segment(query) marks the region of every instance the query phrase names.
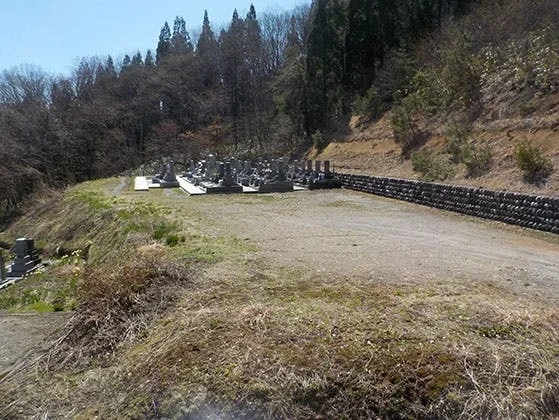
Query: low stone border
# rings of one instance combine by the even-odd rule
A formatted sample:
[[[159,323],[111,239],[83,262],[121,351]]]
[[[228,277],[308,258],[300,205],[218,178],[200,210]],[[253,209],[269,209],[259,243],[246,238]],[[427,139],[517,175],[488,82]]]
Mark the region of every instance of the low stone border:
[[[361,175],[341,174],[336,174],[345,188],[374,194],[474,216],[543,231],[559,234],[559,198],[502,191],[495,191],[479,188],[449,185],[421,181]]]

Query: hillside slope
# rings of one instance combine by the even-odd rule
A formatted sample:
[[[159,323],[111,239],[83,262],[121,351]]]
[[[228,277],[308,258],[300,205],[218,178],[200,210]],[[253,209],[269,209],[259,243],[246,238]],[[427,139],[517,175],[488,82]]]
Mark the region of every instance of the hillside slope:
[[[530,118],[507,119],[476,123],[472,136],[477,144],[490,144],[493,151],[493,163],[489,171],[477,177],[468,177],[464,166],[457,165],[455,176],[442,182],[501,190],[506,190],[554,196],[559,194],[559,95],[556,95],[557,103],[547,115]],[[349,128],[350,134],[346,137],[334,138],[324,150],[319,153],[313,149],[308,155],[314,159],[330,160],[335,170],[341,172],[397,177],[411,179],[420,179],[421,175],[413,170],[411,159],[403,157],[401,153],[401,146],[395,141],[391,125],[391,112],[374,122],[362,122],[359,117],[353,117]],[[554,162],[555,170],[544,184],[537,185],[526,182],[514,158],[515,145],[526,139],[541,150],[543,154]],[[432,131],[436,132],[425,143],[424,148],[437,152],[443,152],[448,141],[443,124],[439,123]]]
[[[466,17],[451,21],[409,49],[393,52],[379,71],[371,89],[354,103],[354,113],[366,117],[353,117],[345,129],[350,133],[329,138],[330,144],[318,154],[315,149],[309,154],[319,159],[329,159],[339,171],[412,178],[423,176],[444,182],[557,196],[559,189],[559,41],[557,29],[559,9],[556,3],[546,0],[531,2],[516,0],[504,7],[498,2],[479,2]],[[522,144],[531,147],[553,164],[554,170],[537,179],[524,176],[516,159],[516,152]],[[475,170],[467,170],[467,164],[476,164]],[[411,157],[417,153],[415,169]]]

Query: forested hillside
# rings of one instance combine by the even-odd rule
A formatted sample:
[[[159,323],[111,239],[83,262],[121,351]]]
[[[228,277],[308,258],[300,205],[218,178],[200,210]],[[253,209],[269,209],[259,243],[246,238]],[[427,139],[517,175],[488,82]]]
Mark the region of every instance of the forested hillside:
[[[527,99],[511,111],[532,112],[538,108],[543,97],[557,93],[557,36],[558,8],[553,0],[498,2],[464,0],[318,0],[289,12],[259,15],[252,5],[246,17],[234,11],[230,22],[218,34],[206,12],[198,40],[191,39],[182,17],[163,25],[154,51],[132,53],[117,62],[110,56],[84,58],[69,76],[52,76],[33,66],[4,70],[0,76],[0,177],[0,215],[16,212],[23,198],[44,185],[58,187],[89,179],[115,174],[167,155],[179,161],[209,151],[242,158],[265,154],[301,154],[313,144],[322,150],[334,136],[343,136],[352,113],[376,120],[395,105],[392,129],[407,157],[425,138],[425,120],[452,117],[469,123],[484,112],[479,100],[501,90],[506,81],[507,96],[525,95]]]

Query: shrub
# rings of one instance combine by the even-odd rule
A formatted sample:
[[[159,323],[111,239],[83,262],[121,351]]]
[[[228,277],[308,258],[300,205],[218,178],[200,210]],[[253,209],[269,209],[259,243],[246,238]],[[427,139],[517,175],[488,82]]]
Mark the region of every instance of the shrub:
[[[476,177],[490,169],[493,161],[493,153],[490,146],[486,145],[480,148],[476,148],[473,144],[467,143],[467,147],[464,151],[463,162],[466,165],[468,177]]]
[[[524,173],[524,177],[528,182],[537,183],[541,182],[547,178],[553,171],[553,165],[550,159],[543,156],[539,148],[531,145],[525,140],[516,144],[515,149],[515,158],[518,166]]]
[[[448,139],[446,147],[446,152],[450,154],[451,158],[451,162],[455,164],[462,163],[467,167],[467,177],[475,177],[480,175],[491,167],[493,160],[493,153],[491,147],[488,145],[478,148],[469,140],[471,135],[471,125],[463,121],[453,119],[447,128],[447,133]]]
[[[311,137],[312,139],[313,145],[318,152],[321,152],[328,144],[328,142],[323,135],[318,129]]]
[[[419,172],[425,180],[429,181],[444,180],[454,176],[455,172],[454,168],[451,166],[443,156],[433,154],[432,152],[424,149],[424,150],[419,151],[412,154],[411,158],[414,171]]]
[[[178,224],[173,222],[173,223],[165,221],[158,221],[156,225],[153,228],[152,237],[157,240],[161,240],[165,239],[179,229]]]
[[[60,359],[53,363],[87,363],[87,357],[99,357],[112,354],[123,342],[134,340],[178,297],[177,287],[189,281],[189,274],[182,266],[165,261],[159,255],[151,254],[137,256],[122,264],[102,265],[85,269],[78,295],[78,303],[75,315],[66,327],[68,332],[56,345],[59,351],[52,352]]]
[[[355,100],[353,107],[354,113],[362,115],[372,117],[376,117],[380,114],[381,106],[381,100],[377,90],[374,86],[369,88],[364,95]]]
[[[427,138],[426,133],[418,127],[414,115],[417,109],[417,95],[412,94],[403,99],[400,104],[393,108],[392,127],[395,141],[401,145],[402,153],[403,156],[409,156],[411,152],[424,144]]]
[[[414,75],[412,85],[414,91],[418,98],[418,107],[425,115],[432,116],[445,109],[445,99],[448,94],[446,91],[447,89],[441,77],[440,73],[435,70],[420,70]]]
[[[175,246],[179,243],[181,238],[176,234],[169,234],[166,238],[166,245],[171,246],[171,247]]]
[[[471,134],[471,125],[457,119],[453,119],[449,124],[447,128],[447,133],[448,141],[446,146],[446,150],[451,156],[451,161],[456,164],[464,161],[464,157],[468,152],[468,146],[469,148],[468,140]]]
[[[463,35],[455,37],[453,48],[446,49],[443,58],[442,78],[446,87],[446,106],[451,108],[466,109],[476,105],[481,100],[481,76],[479,66],[473,53],[470,41]]]

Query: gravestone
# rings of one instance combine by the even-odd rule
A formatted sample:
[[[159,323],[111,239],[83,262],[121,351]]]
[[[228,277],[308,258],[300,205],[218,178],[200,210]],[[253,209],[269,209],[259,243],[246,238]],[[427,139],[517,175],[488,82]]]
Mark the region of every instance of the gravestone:
[[[210,154],[208,157],[207,162],[205,177],[205,180],[211,181],[215,181],[215,178],[217,174],[216,161],[216,159],[214,155]]]
[[[166,163],[164,168],[164,172],[162,177],[159,182],[162,188],[167,188],[178,187],[179,183],[176,177],[176,175],[173,161]]]
[[[7,274],[8,277],[21,277],[36,268],[40,264],[40,260],[38,253],[34,247],[34,242],[32,239],[22,238],[17,238],[15,244],[15,259],[11,266],[9,271]]]
[[[234,175],[236,176],[240,174],[243,170],[243,162],[240,160],[234,160],[234,165],[235,173]]]
[[[224,163],[220,163],[220,171],[223,170],[223,176],[219,183],[207,182],[201,183],[202,188],[204,188],[207,194],[224,193],[241,193],[243,190],[242,186],[236,183],[233,177],[233,172],[231,162],[228,161]]]
[[[252,166],[250,161],[244,161],[243,174],[244,175],[250,175],[252,172]]]
[[[328,178],[330,177],[330,162],[329,160],[325,160],[323,164],[324,168],[325,177]]]
[[[233,178],[232,167],[231,162],[225,162],[225,164],[223,164],[223,175],[221,183],[221,185],[228,187],[233,186],[235,183]]]
[[[174,162],[170,162],[165,165],[165,172],[163,178],[164,181],[169,182],[174,182],[177,180],[175,171],[174,166]]]
[[[343,183],[330,171],[330,161],[326,160],[323,163],[323,173],[318,170],[313,178],[309,180],[308,186],[309,190],[341,188]]]
[[[307,160],[306,165],[306,170],[308,176],[312,171],[312,160],[308,159],[310,160]]]
[[[241,185],[245,186],[249,186],[250,182],[250,177],[252,174],[252,166],[250,161],[244,161],[242,170],[238,176],[238,181]]]
[[[286,178],[286,173],[283,159],[279,159],[277,162],[277,181],[286,181],[287,177]]]

